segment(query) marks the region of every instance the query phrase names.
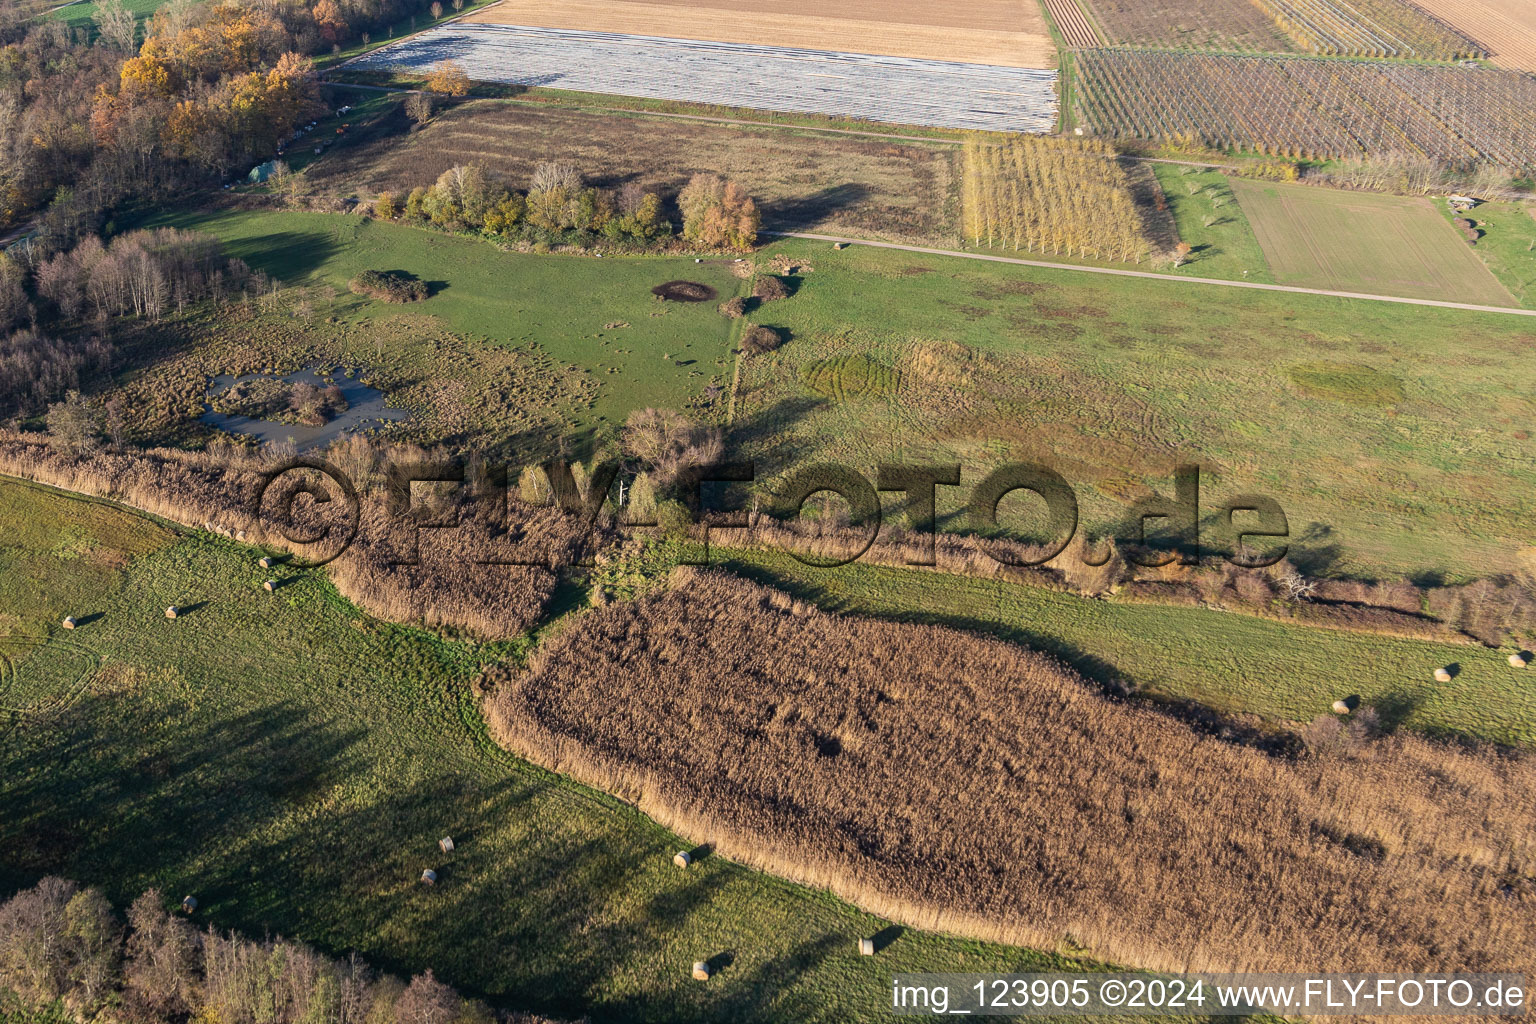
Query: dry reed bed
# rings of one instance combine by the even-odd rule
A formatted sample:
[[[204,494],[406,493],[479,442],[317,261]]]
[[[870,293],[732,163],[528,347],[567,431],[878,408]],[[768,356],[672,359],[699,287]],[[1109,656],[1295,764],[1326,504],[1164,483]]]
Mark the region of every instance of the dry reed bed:
[[[1411,736],[1348,740],[1291,760],[1204,735],[1163,715],[1101,695],[1047,656],[953,631],[833,616],[728,576],[681,569],[667,593],[595,610],[539,652],[529,674],[498,674],[486,713],[497,741],[527,758],[633,801],[646,813],[734,859],[830,890],[876,913],[919,927],[1048,949],[1066,938],[1114,961],[1168,970],[1530,970],[1536,956],[1536,763],[1528,756],[1440,746]]]
[[[380,478],[389,454],[374,450],[365,439],[355,438],[332,454],[361,486],[357,539],[327,570],[341,594],[375,616],[392,621],[466,630],[489,639],[516,637],[540,620],[557,581],[554,568],[574,561],[584,536],[578,524],[558,511],[509,503],[507,514],[494,514],[485,505],[468,503],[440,513],[461,517],[459,528],[417,530],[390,512]],[[232,448],[206,454],[162,449],[124,453],[99,452],[82,458],[60,453],[31,435],[0,431],[0,473],[95,497],[106,498],[177,523],[307,558],[323,558],[335,552],[329,542],[308,546],[293,543],[271,528],[273,510],[295,483],[323,481],[309,474],[285,474],[262,503],[263,517],[252,512],[273,461]],[[300,498],[287,531],[291,536],[341,536],[341,493],[334,490],[332,504],[321,506]],[[487,564],[514,560],[533,565]]]
[[[539,621],[556,584],[554,571],[608,544],[610,524],[600,524],[595,534],[559,510],[511,501],[504,516],[471,501],[445,513],[463,525],[419,532],[389,512],[382,489],[383,472],[390,458],[419,458],[421,450],[381,451],[359,436],[326,453],[350,478],[364,484],[357,543],[328,569],[340,593],[372,614],[391,621],[463,629],[494,640],[514,637]],[[1419,588],[1405,582],[1378,584],[1320,580],[1310,601],[1282,601],[1276,572],[1242,571],[1215,562],[1201,569],[1130,570],[1116,552],[1103,566],[1088,566],[1080,542],[1046,568],[1015,568],[997,561],[988,551],[1001,551],[1016,559],[1039,557],[1035,546],[940,534],[933,547],[934,570],[1096,596],[1115,591],[1121,600],[1187,606],[1204,604],[1304,625],[1414,639],[1499,645],[1511,634],[1536,634],[1536,598],[1517,582],[1480,581],[1462,586]],[[233,445],[202,453],[163,449],[74,457],[50,447],[38,435],[0,431],[0,472],[78,493],[111,499],[186,526],[315,558],[316,552],[263,531],[250,507],[272,462]],[[759,515],[750,529],[713,529],[711,542],[722,547],[799,552],[822,559],[855,557],[872,564],[910,566],[927,556],[927,547],[897,528],[886,527],[866,552],[860,535],[836,528],[789,526]]]

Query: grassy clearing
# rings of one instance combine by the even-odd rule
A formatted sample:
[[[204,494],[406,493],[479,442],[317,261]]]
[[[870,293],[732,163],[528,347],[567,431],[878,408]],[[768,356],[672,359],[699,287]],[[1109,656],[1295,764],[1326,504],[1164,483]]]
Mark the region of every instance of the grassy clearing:
[[[778,553],[730,551],[719,560],[728,569],[831,610],[954,628],[996,637],[1055,654],[1089,678],[1107,684],[1124,680],[1151,697],[1191,699],[1227,712],[1257,714],[1273,720],[1306,721],[1328,713],[1332,701],[1353,693],[1380,710],[1388,724],[1433,733],[1454,733],[1507,744],[1536,743],[1536,681],[1506,665],[1505,654],[1487,649],[1324,630],[1201,609],[1128,604],[1088,599],[1000,581],[858,564],[837,569],[814,569]],[[1455,663],[1460,670],[1450,683],[1435,683],[1432,670]]]
[[[1536,325],[1519,318],[1298,295],[1277,295],[1003,266],[855,246],[844,250],[788,239],[769,248],[813,265],[793,299],[761,310],[760,319],[791,330],[794,340],[771,354],[745,361],[736,399],[737,440],[760,463],[759,476],[826,458],[864,467],[899,459],[963,462],[968,486],[1001,460],[1038,459],[1054,465],[1076,486],[1085,526],[1118,523],[1129,502],[1154,490],[1168,494],[1173,464],[1187,458],[1205,466],[1204,503],[1211,510],[1235,493],[1267,493],[1290,515],[1293,557],[1312,570],[1345,574],[1458,578],[1506,572],[1529,535],[1536,475],[1522,456],[1535,409],[1524,383],[1536,370]],[[894,396],[825,398],[804,386],[808,366],[860,356],[890,366],[901,382]],[[1396,381],[1403,398],[1391,405],[1363,405],[1297,385],[1289,370],[1318,363],[1347,364]],[[941,509],[954,510],[964,498],[941,489]],[[1373,377],[1375,394],[1391,394],[1392,382]]]
[[[1465,216],[1472,221],[1481,234],[1474,251],[1522,306],[1536,309],[1536,205],[1507,202],[1489,202],[1482,204]],[[1437,208],[1448,221],[1457,218],[1445,203],[1436,202]]]
[[[1409,199],[1291,185],[1234,180],[1233,185],[1278,282],[1302,287],[1439,299],[1496,306],[1517,305],[1513,297],[1433,208],[1429,199]]]
[[[685,874],[669,862],[680,841],[629,808],[516,761],[489,743],[469,683],[481,665],[518,658],[524,644],[471,645],[373,621],[339,598],[319,574],[294,573],[274,595],[262,591],[252,551],[200,535],[178,538],[127,512],[6,481],[0,485],[5,635],[50,636],[19,664],[35,674],[83,649],[101,666],[75,704],[50,716],[0,720],[0,891],[52,872],[100,884],[120,904],[150,885],[199,896],[199,918],[254,935],[277,931],[339,954],[356,949],[381,968],[407,974],[430,966],[455,985],[508,1006],[614,1021],[838,1021],[879,1019],[891,971],[1029,970],[1065,966],[1057,957],[909,932],[876,959],[858,957],[855,938],[880,931],[884,923],[823,895],[706,856]],[[731,962],[707,987],[687,977],[692,961],[720,956]],[[64,641],[55,625],[64,613],[99,615]],[[65,535],[94,558],[60,556],[58,538]],[[455,837],[457,852],[444,858],[434,845],[442,834]],[[415,881],[430,865],[442,882],[429,890]],[[161,610],[174,601],[189,613],[169,623]]]
[[[94,34],[95,28],[93,20],[97,7],[95,0],[86,0],[86,2],[72,4],[54,9],[48,12],[48,17],[64,21],[72,28],[89,28]],[[123,0],[124,7],[135,15],[140,22],[146,21],[166,0]]]
[[[1274,283],[1262,250],[1226,176],[1219,171],[1166,164],[1149,164],[1161,184],[1181,240],[1192,247],[1184,266],[1174,269],[1178,273],[1199,277]]]
[[[566,435],[601,435],[620,424],[632,408],[649,406],[688,407],[710,383],[728,383],[730,324],[711,304],[661,302],[650,289],[675,279],[697,280],[730,297],[745,288],[727,260],[696,264],[692,259],[602,258],[508,254],[480,241],[340,215],[255,211],[166,215],[154,221],[212,233],[225,241],[229,253],[291,285],[311,288],[312,318],[270,325],[273,332],[306,334],[306,344],[334,353],[333,359],[367,363],[397,377],[389,392],[418,388],[412,406],[435,406],[446,418],[434,440],[466,443],[478,433],[505,434],[508,429],[531,430],[523,414],[558,411]],[[408,310],[347,295],[347,281],[366,269],[402,271],[427,282],[434,294]],[[503,409],[496,408],[493,393],[482,394],[468,423],[453,411],[465,391],[482,392],[502,388]],[[210,324],[191,324],[186,331],[187,347],[205,346]],[[516,380],[481,378],[487,360],[516,375]],[[197,373],[233,373],[238,367],[198,365]],[[554,441],[553,428],[540,427],[532,441]],[[210,329],[224,336],[246,329],[236,325]]]

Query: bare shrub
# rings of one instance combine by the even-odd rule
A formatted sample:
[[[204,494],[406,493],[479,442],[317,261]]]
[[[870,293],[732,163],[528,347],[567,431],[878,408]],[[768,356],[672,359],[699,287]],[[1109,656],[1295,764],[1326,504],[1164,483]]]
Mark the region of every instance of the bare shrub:
[[[790,296],[789,290],[782,278],[772,275],[763,275],[758,278],[753,287],[753,297],[764,303],[785,299]]]
[[[747,330],[741,343],[741,350],[745,355],[754,356],[765,354],[779,347],[783,342],[783,336],[779,329],[760,325],[754,325]]]
[[[723,438],[720,429],[695,423],[677,411],[648,408],[631,412],[621,433],[621,443],[626,453],[645,464],[657,485],[665,486],[674,482],[687,468],[707,465],[719,460],[724,450]]]
[[[1536,931],[1528,905],[1502,895],[1501,879],[1536,873],[1536,763],[1527,755],[1479,751],[1397,734],[1359,743],[1349,752],[1286,758],[1211,734],[1243,725],[1216,716],[1200,731],[1134,700],[1106,697],[1050,658],[971,634],[825,614],[775,592],[718,574],[689,572],[667,593],[594,609],[542,650],[533,673],[496,672],[486,712],[498,741],[525,757],[636,802],[643,811],[732,858],[832,891],[884,917],[979,938],[1049,948],[1068,932],[1099,957],[1161,970],[1529,970]]]
[[[545,193],[557,190],[562,190],[572,193],[580,192],[583,186],[583,176],[578,166],[573,163],[561,161],[545,161],[536,166],[530,184],[530,193]]]
[[[431,94],[424,92],[412,93],[406,100],[404,107],[408,117],[417,124],[423,124],[432,118],[434,111],[434,104]]]
[[[159,891],[152,890],[135,900],[130,910],[126,961],[120,960],[124,937],[109,904],[98,892],[58,878],[46,878],[0,905],[0,992],[8,989],[24,1000],[19,1013],[7,1002],[8,1020],[42,1019],[61,1020],[47,1005],[62,998],[72,1020],[179,1021],[279,1024],[493,1024],[497,1018],[482,1002],[466,1000],[428,971],[407,985],[390,976],[379,977],[357,956],[335,961],[299,943],[276,938],[257,941],[211,928],[198,935],[185,921],[166,913]],[[513,1013],[504,1018],[508,1024],[555,1024],[544,1017]]]

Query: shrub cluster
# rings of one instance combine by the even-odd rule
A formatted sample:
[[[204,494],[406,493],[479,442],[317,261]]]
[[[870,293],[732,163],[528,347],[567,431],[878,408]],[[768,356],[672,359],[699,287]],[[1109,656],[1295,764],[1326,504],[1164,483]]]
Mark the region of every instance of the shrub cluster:
[[[393,303],[405,303],[423,301],[430,295],[426,283],[410,275],[397,271],[365,270],[349,281],[349,290],[355,294],[366,296],[375,300]]]
[[[545,245],[590,246],[599,242],[625,248],[645,248],[671,235],[672,227],[664,216],[660,197],[631,183],[613,193],[586,186],[578,168],[567,163],[545,163],[538,166],[526,192],[519,192],[488,175],[480,165],[458,165],[444,172],[430,188],[419,187],[409,192],[400,215],[408,222],[432,225],[452,232],[474,232],[503,241]],[[393,197],[385,195],[374,208],[380,216],[396,214]]]
[[[750,356],[762,355],[779,347],[783,342],[783,336],[778,329],[761,325],[754,325],[747,330],[741,343],[741,349],[744,354]]]

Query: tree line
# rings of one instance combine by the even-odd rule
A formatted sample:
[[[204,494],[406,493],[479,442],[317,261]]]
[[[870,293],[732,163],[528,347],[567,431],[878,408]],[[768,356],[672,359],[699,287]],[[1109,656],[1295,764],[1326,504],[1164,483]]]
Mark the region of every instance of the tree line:
[[[539,1019],[523,1015],[499,1016],[482,1002],[466,999],[427,971],[407,981],[374,971],[355,954],[345,959],[331,959],[300,943],[280,938],[256,941],[209,926],[200,932],[185,917],[167,912],[163,894],[153,889],[136,898],[121,919],[101,891],[49,876],[0,905],[0,1019],[67,1022],[89,1020],[143,1024],[188,1020],[226,1024],[497,1024],[540,1024]]]
[[[1130,183],[1112,148],[1101,141],[1020,136],[996,143],[973,139],[966,142],[963,187],[965,233],[974,243],[1037,252],[1139,263],[1153,251],[1132,194]]]
[[[505,242],[541,246],[564,245],[588,247],[601,242],[618,248],[643,249],[671,243],[675,236],[661,196],[632,181],[614,191],[589,186],[580,168],[568,162],[539,163],[525,191],[519,191],[476,164],[454,166],[443,173],[431,187],[415,187],[401,203],[393,192],[380,194],[372,210],[381,219],[434,226],[446,231],[476,233]],[[755,246],[761,219],[754,199],[739,185],[712,174],[698,174],[682,190],[677,201],[683,220],[682,239],[700,248],[745,251]]]

